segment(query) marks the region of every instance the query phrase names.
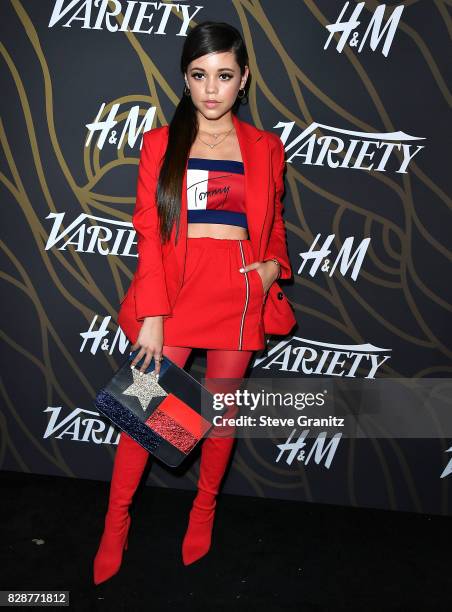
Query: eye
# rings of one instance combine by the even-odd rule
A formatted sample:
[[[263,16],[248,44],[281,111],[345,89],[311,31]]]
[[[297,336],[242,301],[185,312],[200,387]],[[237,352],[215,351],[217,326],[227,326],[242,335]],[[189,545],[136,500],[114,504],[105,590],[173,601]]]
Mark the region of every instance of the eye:
[[[198,72],[196,72],[191,75],[195,80],[201,80],[197,78],[199,77],[203,77],[204,75],[205,74]],[[223,80],[230,80],[232,77],[232,75],[227,73],[223,73],[219,76],[222,77],[228,77],[225,79],[220,79]]]

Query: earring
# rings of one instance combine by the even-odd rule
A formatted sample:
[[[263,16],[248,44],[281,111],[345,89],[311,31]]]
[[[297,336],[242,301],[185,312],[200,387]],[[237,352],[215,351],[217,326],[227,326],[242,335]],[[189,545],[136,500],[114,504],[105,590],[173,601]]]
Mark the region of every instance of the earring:
[[[248,98],[246,95],[245,88],[241,88],[238,93],[236,97],[240,99],[240,103],[242,104],[246,104],[248,102]],[[240,93],[241,91],[241,95]]]
[[[185,85],[184,88],[184,95],[185,95],[189,97],[191,95],[190,90],[191,89],[186,86],[188,85]]]

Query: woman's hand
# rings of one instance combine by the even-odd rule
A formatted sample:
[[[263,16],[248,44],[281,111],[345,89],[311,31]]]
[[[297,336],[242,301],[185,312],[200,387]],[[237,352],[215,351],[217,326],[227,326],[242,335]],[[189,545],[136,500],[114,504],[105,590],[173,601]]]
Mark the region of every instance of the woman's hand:
[[[145,359],[139,371],[143,373],[148,367],[153,356],[155,361],[155,375],[159,375],[161,365],[159,359],[162,355],[163,343],[163,320],[162,316],[156,316],[152,317],[145,317],[136,342],[135,344],[131,346],[131,350],[141,349],[137,354],[131,363],[131,367],[135,366],[145,355]]]
[[[240,268],[239,271],[243,273],[253,269],[256,269],[261,278],[262,283],[264,292],[266,294],[275,280],[279,277],[279,266],[273,261],[269,261],[262,262],[253,262],[244,267]]]

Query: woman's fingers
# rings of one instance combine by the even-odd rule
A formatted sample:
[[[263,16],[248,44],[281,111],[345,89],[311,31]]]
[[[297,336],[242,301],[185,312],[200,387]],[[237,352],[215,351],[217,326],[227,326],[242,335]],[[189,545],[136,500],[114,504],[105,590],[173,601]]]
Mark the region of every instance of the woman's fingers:
[[[141,349],[137,354],[131,363],[131,367],[135,367],[137,363],[139,363],[143,357],[145,357],[143,362],[140,367],[138,371],[144,374],[148,368],[150,364],[153,357],[154,357],[155,364],[154,373],[158,376],[160,372],[160,368],[161,364],[159,360],[162,356],[162,352],[154,349],[146,349],[142,346]]]
[[[269,288],[265,288],[267,282],[263,275],[259,272],[260,267],[262,262],[253,262],[239,269],[240,272],[245,273],[243,272],[248,272],[252,270],[256,270],[256,271],[259,275],[260,276],[263,287],[264,294],[266,294]]]
[[[145,349],[142,346],[140,351],[139,349],[139,351],[132,361],[130,365],[131,368],[135,367],[136,365],[142,358],[146,353]],[[139,348],[139,345],[138,347],[135,348]]]
[[[246,266],[239,268],[239,271],[243,273],[243,272],[247,272],[253,269],[255,269],[259,267],[261,262],[256,261],[246,265]]]
[[[147,349],[146,354],[146,356],[142,365],[139,371],[143,373],[143,375],[149,366],[153,356],[154,356],[154,349]],[[157,363],[156,361],[155,373],[158,374],[157,369]]]
[[[155,366],[155,372],[157,376],[159,376],[161,365],[161,364],[160,360],[163,355],[162,352],[157,352],[157,350],[154,354]]]

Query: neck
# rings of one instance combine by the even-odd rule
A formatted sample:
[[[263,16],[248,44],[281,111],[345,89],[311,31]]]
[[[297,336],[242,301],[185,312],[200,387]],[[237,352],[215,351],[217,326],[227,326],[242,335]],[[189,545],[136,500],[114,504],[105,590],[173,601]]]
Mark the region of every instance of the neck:
[[[231,130],[234,126],[232,119],[232,114],[230,111],[218,119],[208,119],[199,113],[198,114],[198,131],[211,134],[223,133]]]

